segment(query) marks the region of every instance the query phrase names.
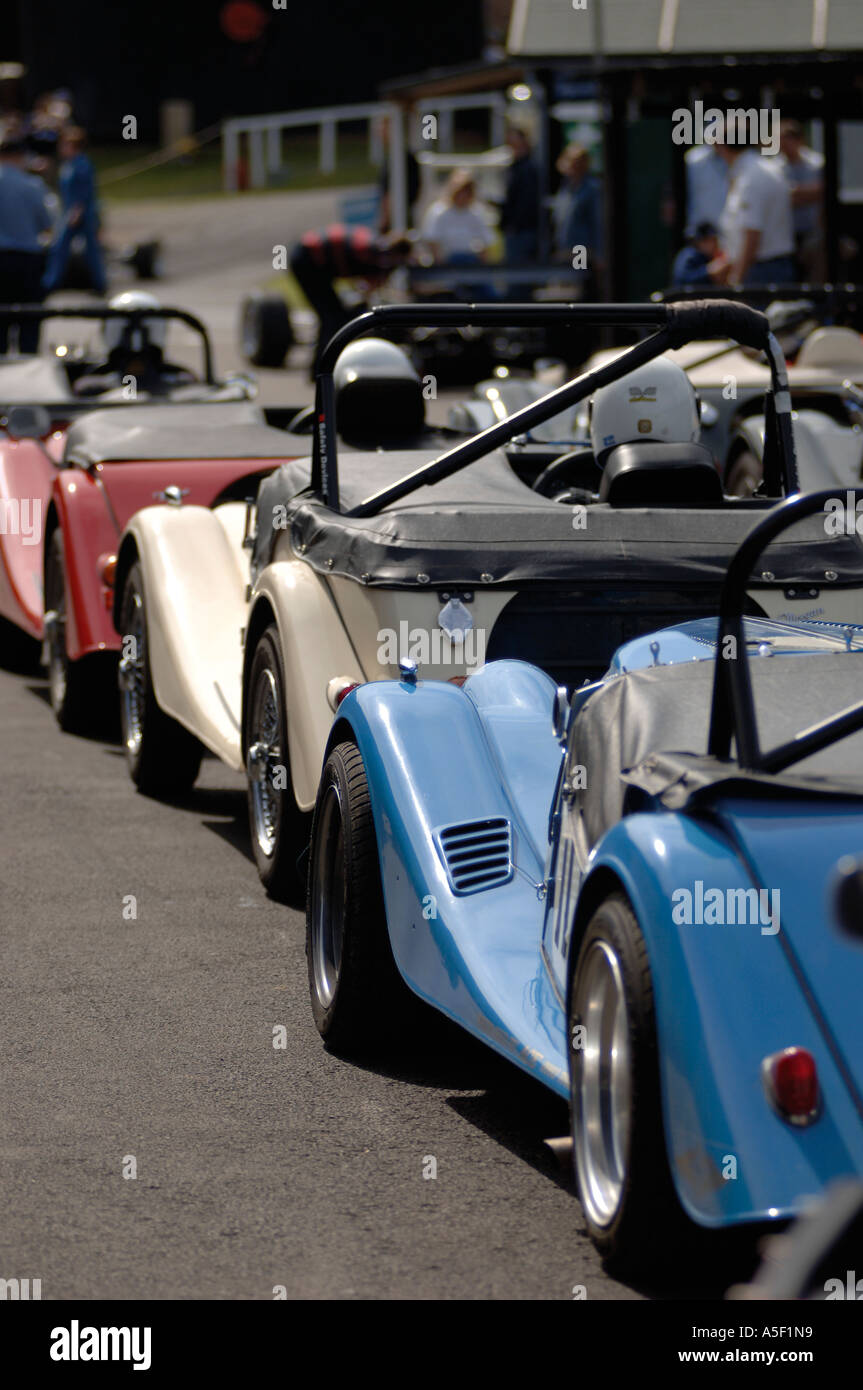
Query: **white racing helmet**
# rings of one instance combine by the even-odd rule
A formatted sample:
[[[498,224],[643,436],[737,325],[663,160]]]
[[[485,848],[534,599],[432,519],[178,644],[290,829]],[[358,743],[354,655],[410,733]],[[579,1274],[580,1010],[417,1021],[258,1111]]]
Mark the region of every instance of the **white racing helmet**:
[[[700,440],[700,415],[697,395],[684,370],[667,356],[662,356],[597,391],[590,401],[590,438],[595,459],[602,467],[610,450],[620,444],[641,441],[676,443],[694,443]]]
[[[147,291],[131,290],[114,296],[109,302],[109,308],[137,310],[150,308],[161,309],[160,301]],[[167,324],[164,318],[148,318],[141,320],[146,341],[160,348],[164,348],[166,337]],[[103,332],[105,343],[109,353],[121,343],[126,324],[120,317],[105,320]],[[145,344],[132,343],[136,347]]]

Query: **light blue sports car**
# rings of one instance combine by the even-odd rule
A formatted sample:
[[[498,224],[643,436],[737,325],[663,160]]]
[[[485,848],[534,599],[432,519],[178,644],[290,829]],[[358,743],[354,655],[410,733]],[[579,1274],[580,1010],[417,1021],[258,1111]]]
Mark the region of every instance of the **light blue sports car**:
[[[601,1252],[626,1267],[690,1230],[786,1219],[833,1178],[863,1173],[863,955],[834,910],[837,869],[863,847],[863,625],[744,616],[747,590],[765,547],[829,506],[826,493],[794,497],[771,511],[742,543],[725,577],[719,619],[699,619],[621,646],[607,675],[569,694],[537,668],[518,660],[493,661],[461,683],[423,682],[411,662],[402,663],[402,679],[361,685],[341,703],[330,737],[314,815],[309,866],[307,941],[312,1009],[319,1031],[330,1046],[350,1052],[399,1033],[417,995],[570,1101],[575,1174],[588,1228]]]

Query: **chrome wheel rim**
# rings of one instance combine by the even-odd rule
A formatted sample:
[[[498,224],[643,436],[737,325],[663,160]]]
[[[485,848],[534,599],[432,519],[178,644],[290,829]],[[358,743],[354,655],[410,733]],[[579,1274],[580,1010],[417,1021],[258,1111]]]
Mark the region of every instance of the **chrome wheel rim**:
[[[335,996],[339,978],[343,951],[346,890],[343,820],[341,798],[337,787],[331,783],[327,788],[318,811],[312,870],[312,897],[310,919],[310,948],[315,991],[322,1008],[329,1008]]]
[[[122,694],[121,710],[124,745],[132,757],[138,756],[143,741],[145,688],[146,636],[143,599],[138,590],[133,590],[124,639],[124,647],[128,638],[132,639],[132,654],[124,654],[121,659],[119,672]]]
[[[274,785],[274,775],[280,767],[284,773],[280,708],[276,683],[273,671],[266,667],[259,675],[254,694],[250,731],[248,769],[251,791],[253,831],[259,849],[266,858],[272,858],[277,846],[281,816],[281,793]]]
[[[572,1013],[585,1028],[584,1047],[573,1052],[574,1147],[582,1203],[589,1218],[600,1228],[611,1225],[620,1207],[628,1168],[631,1125],[632,1076],[628,1018],[620,961],[608,941],[594,940],[580,968]]]

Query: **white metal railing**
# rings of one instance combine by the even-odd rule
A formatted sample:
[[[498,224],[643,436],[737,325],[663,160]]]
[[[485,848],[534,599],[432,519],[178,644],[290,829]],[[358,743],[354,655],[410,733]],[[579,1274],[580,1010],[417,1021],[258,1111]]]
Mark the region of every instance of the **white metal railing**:
[[[407,225],[405,162],[406,139],[403,109],[394,102],[378,102],[312,109],[267,115],[232,118],[222,123],[222,155],[223,189],[230,192],[239,189],[238,175],[243,137],[248,142],[249,184],[254,188],[266,188],[269,175],[277,174],[281,166],[283,132],[305,127],[318,127],[319,169],[325,173],[333,173],[337,166],[337,145],[338,127],[341,123],[366,120],[369,124],[369,156],[372,163],[381,163],[384,153],[380,121],[387,118],[389,131],[387,149],[392,227],[401,228]],[[486,108],[489,113],[491,145],[498,146],[504,142],[507,103],[501,92],[432,97],[414,112],[413,120],[421,125],[425,116],[434,115],[436,122],[436,150],[443,152],[453,151],[454,117],[459,110]]]

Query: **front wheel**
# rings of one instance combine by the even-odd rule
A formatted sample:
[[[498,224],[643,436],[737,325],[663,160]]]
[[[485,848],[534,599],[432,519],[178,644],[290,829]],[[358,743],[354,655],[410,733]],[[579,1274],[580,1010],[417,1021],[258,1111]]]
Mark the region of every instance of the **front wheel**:
[[[571,1051],[571,1117],[576,1181],[589,1233],[607,1262],[627,1271],[654,1265],[683,1237],[689,1225],[677,1201],[669,1169],[664,1138],[652,983],[646,946],[632,909],[623,894],[612,894],[596,909],[583,937],[572,984],[569,1016]]]
[[[404,1033],[415,1011],[421,1007],[400,976],[392,953],[387,925],[370,793],[362,757],[355,744],[346,742],[334,748],[324,766],[313,819],[306,914],[306,945],[312,1013],[319,1032],[329,1045],[340,1051],[358,1051]]]
[[[160,708],[153,687],[148,648],[148,626],[141,566],[137,561],[130,569],[124,588],[121,612],[123,649],[119,670],[122,741],[131,778],[142,793],[157,797],[177,796],[192,787],[198,774],[204,750],[200,742],[185,728]]]
[[[244,711],[249,817],[252,846],[260,878],[270,896],[281,901],[294,899],[301,885],[296,860],[308,844],[311,816],[298,806],[294,796],[288,741],[285,689],[277,627],[273,623],[263,634],[255,650],[250,671]]]

